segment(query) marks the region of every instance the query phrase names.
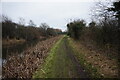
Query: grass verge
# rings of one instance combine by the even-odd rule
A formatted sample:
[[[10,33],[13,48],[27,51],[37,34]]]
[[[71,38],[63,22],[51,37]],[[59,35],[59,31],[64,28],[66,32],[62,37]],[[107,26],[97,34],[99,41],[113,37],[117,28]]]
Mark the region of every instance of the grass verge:
[[[86,71],[90,74],[91,78],[103,78],[102,75],[101,76],[98,70],[96,70],[98,69],[93,66],[92,65],[92,64],[87,62],[85,59],[85,55],[82,51],[82,50],[77,48],[77,47],[74,43],[74,41],[70,38],[68,36],[69,47],[70,46],[72,50],[73,48],[73,50],[75,54],[74,54],[78,60],[80,64],[84,67]]]

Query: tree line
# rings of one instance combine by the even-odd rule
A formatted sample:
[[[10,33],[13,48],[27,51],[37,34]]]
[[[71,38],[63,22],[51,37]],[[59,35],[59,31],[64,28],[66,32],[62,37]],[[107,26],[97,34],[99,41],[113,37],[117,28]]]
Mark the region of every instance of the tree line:
[[[2,25],[2,38],[4,39],[8,39],[6,40],[15,38],[19,40],[20,39],[26,39],[24,40],[30,41],[43,38],[43,37],[46,38],[51,36],[55,36],[61,33],[63,32],[59,29],[56,29],[50,28],[50,26],[45,23],[40,23],[42,24],[38,27],[36,27],[36,26],[32,20],[29,21],[29,25],[27,27],[25,24],[25,20],[22,18],[19,19],[19,23],[16,23],[11,20],[11,19],[6,16],[3,15],[2,18],[2,23],[1,21]]]
[[[76,40],[80,40],[86,43],[88,42],[89,43],[96,44],[98,46],[104,46],[110,48],[116,48],[117,51],[119,51],[120,43],[120,1],[118,2],[113,2],[112,6],[110,7],[106,7],[102,4],[100,3],[99,2],[97,6],[100,5],[99,9],[100,8],[102,7],[100,6],[103,6],[101,11],[99,11],[100,13],[96,16],[95,12],[93,17],[96,18],[97,16],[97,21],[93,20],[94,21],[90,22],[88,26],[87,26],[85,21],[83,20],[75,20],[67,24],[68,35]]]

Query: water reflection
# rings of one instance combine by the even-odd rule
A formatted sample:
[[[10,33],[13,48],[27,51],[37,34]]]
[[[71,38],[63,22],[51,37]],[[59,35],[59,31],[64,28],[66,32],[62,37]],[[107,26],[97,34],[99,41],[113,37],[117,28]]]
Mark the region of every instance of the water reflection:
[[[7,58],[8,55],[17,54],[15,53],[19,54],[25,50],[26,48],[34,46],[38,41],[39,40],[34,40],[36,41],[31,41],[25,42],[21,44],[13,45],[8,46],[2,45],[2,58],[3,60]],[[5,62],[4,60],[3,63]]]

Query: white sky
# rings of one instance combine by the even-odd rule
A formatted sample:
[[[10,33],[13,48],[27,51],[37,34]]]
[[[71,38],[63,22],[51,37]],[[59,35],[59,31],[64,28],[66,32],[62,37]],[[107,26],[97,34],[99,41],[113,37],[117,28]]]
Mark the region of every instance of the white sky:
[[[45,22],[46,23],[51,27],[56,28],[62,29],[63,31],[66,30],[66,25],[69,21],[70,23],[70,19],[84,19],[88,22],[90,22],[91,19],[89,18],[92,17],[88,14],[90,14],[90,10],[94,5],[94,1],[96,0],[33,0],[35,1],[31,0],[23,0],[25,1],[21,0],[2,0],[2,14],[6,15],[11,18],[14,22],[18,22],[20,17],[23,17],[25,19],[26,23],[28,23],[30,19],[34,21],[33,22],[37,25],[41,25],[40,24]],[[1,10],[0,12],[1,14]]]
[[[0,0],[3,2],[91,2],[100,1],[104,1],[104,2],[108,0]]]

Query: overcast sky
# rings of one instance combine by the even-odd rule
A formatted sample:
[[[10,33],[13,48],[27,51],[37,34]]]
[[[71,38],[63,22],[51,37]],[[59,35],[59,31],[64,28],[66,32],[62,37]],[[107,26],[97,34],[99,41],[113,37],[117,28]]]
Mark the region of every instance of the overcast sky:
[[[11,18],[14,22],[18,22],[20,17],[23,17],[25,20],[26,24],[30,21],[28,20],[33,20],[33,21],[36,25],[40,25],[42,23],[47,23],[50,27],[62,29],[63,31],[66,30],[66,25],[69,21],[70,23],[70,19],[74,20],[75,19],[85,19],[85,21],[89,22],[91,21],[90,17],[92,17],[88,14],[90,14],[90,10],[94,5],[95,4],[94,0],[80,0],[82,1],[74,0],[57,0],[59,1],[51,0],[41,0],[37,1],[37,0],[32,1],[34,0],[31,0],[27,1],[29,0],[24,1],[18,0],[14,1],[16,0],[2,0],[2,14],[6,15]]]

